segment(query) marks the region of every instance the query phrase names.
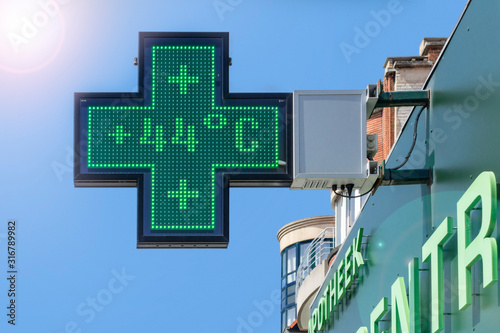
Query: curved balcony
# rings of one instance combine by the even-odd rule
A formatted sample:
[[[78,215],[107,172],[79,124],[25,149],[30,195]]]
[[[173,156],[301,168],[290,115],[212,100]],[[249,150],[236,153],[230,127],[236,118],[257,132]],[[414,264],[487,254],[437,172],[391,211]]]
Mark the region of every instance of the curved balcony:
[[[301,330],[307,330],[307,326],[310,315],[309,310],[310,306],[317,291],[323,282],[329,267],[327,260],[335,245],[335,227],[328,227],[323,230],[311,243],[307,248],[300,260],[300,264],[297,270],[296,291],[297,317],[297,321],[298,325]]]

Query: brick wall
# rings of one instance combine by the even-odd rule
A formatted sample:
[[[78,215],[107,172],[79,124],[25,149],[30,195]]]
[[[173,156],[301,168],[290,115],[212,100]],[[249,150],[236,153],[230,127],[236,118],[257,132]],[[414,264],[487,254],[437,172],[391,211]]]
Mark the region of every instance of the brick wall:
[[[383,83],[383,91],[390,91],[420,90],[427,77],[445,44],[447,38],[437,38],[427,37],[423,39],[419,49],[419,56],[403,57],[388,57],[384,65],[385,71]],[[386,159],[394,144],[413,107],[387,107],[382,110],[381,115],[377,115],[374,119],[370,119],[373,123],[371,126],[373,133],[368,130],[368,134],[375,133],[379,135],[379,150],[376,156],[376,160]]]
[[[385,159],[388,155],[394,143],[394,134],[395,112],[394,107],[384,107],[382,113],[382,135],[384,142],[382,154],[382,158]],[[383,83],[383,87],[384,91],[395,91],[395,77],[394,72],[387,72]]]
[[[435,62],[439,56],[443,47],[441,46],[437,47],[434,47],[429,49],[428,52],[428,60],[432,62]]]
[[[374,158],[374,160],[381,162],[384,158],[384,138],[382,134],[382,112],[377,112],[373,114],[372,114],[371,118],[367,120],[367,134],[377,134],[378,136],[378,151]]]

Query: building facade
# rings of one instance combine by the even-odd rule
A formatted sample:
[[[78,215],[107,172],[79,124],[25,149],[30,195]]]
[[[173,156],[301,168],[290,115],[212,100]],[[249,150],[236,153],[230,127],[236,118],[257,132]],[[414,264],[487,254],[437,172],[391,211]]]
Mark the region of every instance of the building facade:
[[[399,185],[381,186],[367,198],[346,234],[345,239],[312,302],[308,332],[343,332],[370,333],[387,331],[396,332],[497,332],[500,322],[500,290],[498,280],[498,243],[500,239],[497,190],[500,176],[500,157],[495,148],[496,142],[500,142],[498,127],[500,123],[500,64],[498,60],[500,53],[500,1],[470,0],[423,86],[431,92],[428,106],[411,108],[397,141],[386,160],[385,169],[386,176],[399,171],[404,176]],[[396,169],[410,152],[409,158],[400,169]]]
[[[337,241],[322,248],[323,254],[321,262],[316,265],[310,266],[306,276],[300,277],[297,283],[297,272],[301,263],[311,259],[307,249],[311,242],[321,243],[321,240],[311,240],[315,237],[326,237],[321,234],[326,225],[321,225],[320,229],[311,229],[311,223],[318,223],[325,218],[329,219],[332,217],[319,217],[292,222],[280,230],[278,237],[281,246],[282,268],[282,302],[281,313],[282,317],[281,326],[282,331],[289,330],[306,332],[310,316],[310,307],[314,297],[320,286],[338,249],[338,245],[342,243],[352,228],[359,213],[369,196],[349,199],[336,195],[331,192],[331,206],[335,212],[336,228],[332,229],[335,233],[332,237]],[[420,46],[419,56],[405,57],[388,57],[384,64],[384,90],[418,90],[422,88],[428,75],[447,39],[443,38],[424,38]],[[378,108],[367,121],[367,134],[378,134],[378,141],[379,149],[374,159],[382,162],[388,155],[401,129],[401,123],[405,122],[409,114],[408,107]],[[293,241],[289,241],[290,235],[295,235]],[[359,191],[354,191],[353,196],[359,195]],[[327,247],[331,253],[325,253]]]
[[[420,43],[418,56],[396,57],[388,57],[383,66],[385,70],[383,84],[384,91],[398,91],[421,90],[429,74],[446,42],[447,38],[426,37]],[[367,121],[367,134],[378,134],[378,150],[373,160],[381,162],[387,158],[403,126],[407,120],[412,107],[387,107],[376,109]],[[340,245],[351,229],[368,196],[351,199],[346,199],[331,192],[331,205],[336,214],[337,221],[336,238]],[[357,196],[360,192],[356,191],[352,195]]]
[[[277,237],[280,244],[281,262],[281,291],[282,295],[281,312],[281,332],[297,329],[296,325],[297,313],[297,284],[302,282],[310,270],[320,266],[324,267],[324,262],[334,246],[334,238],[335,217],[332,215],[325,215],[303,219],[292,222],[282,227],[278,232]],[[319,288],[321,282],[317,281],[315,291]],[[327,270],[323,270],[322,280]]]

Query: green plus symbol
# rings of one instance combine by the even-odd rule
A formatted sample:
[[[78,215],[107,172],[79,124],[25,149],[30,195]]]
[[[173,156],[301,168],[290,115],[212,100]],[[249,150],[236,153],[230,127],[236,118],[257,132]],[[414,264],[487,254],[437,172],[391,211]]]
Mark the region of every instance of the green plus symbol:
[[[126,137],[128,137],[132,134],[128,133],[125,133],[122,125],[118,125],[120,126],[116,126],[116,128],[115,132],[109,133],[110,136],[114,136],[117,144],[123,144],[123,139]]]
[[[199,77],[195,76],[189,76],[187,73],[187,65],[180,65],[180,74],[177,76],[172,76],[168,78],[169,83],[175,83],[179,84],[180,93],[183,94],[187,94],[187,86],[188,84],[197,83],[199,82]]]
[[[278,106],[218,106],[215,102],[215,48],[211,46],[152,46],[152,97],[151,106],[131,107],[113,107],[89,106],[89,123],[90,141],[88,151],[88,168],[109,168],[121,170],[148,169],[151,173],[151,197],[147,200],[150,204],[152,230],[214,230],[216,223],[216,201],[217,173],[227,169],[235,169],[241,173],[243,168],[264,170],[278,167]],[[197,83],[197,89],[187,89],[187,84]],[[180,95],[178,86],[173,87],[172,82],[180,85]]]
[[[291,178],[291,169],[279,161],[289,159],[284,147],[291,147],[291,140],[280,130],[289,128],[287,121],[287,101],[291,98],[291,94],[244,94],[226,95],[227,89],[228,54],[223,37],[209,38],[203,37],[181,38],[177,32],[171,37],[162,39],[154,32],[144,44],[142,78],[145,82],[140,82],[144,96],[126,98],[121,95],[89,94],[78,95],[77,114],[79,132],[75,141],[80,163],[75,169],[75,184],[82,186],[139,186],[139,217],[138,238],[144,242],[161,242],[158,238],[179,242],[198,242],[199,237],[223,244],[228,240],[228,186],[286,186]]]
[[[179,209],[187,209],[187,203],[188,199],[197,198],[198,198],[199,194],[199,191],[195,190],[188,190],[187,187],[187,180],[182,178],[179,182],[179,189],[174,191],[168,191],[166,195],[170,198],[177,198],[179,201]]]

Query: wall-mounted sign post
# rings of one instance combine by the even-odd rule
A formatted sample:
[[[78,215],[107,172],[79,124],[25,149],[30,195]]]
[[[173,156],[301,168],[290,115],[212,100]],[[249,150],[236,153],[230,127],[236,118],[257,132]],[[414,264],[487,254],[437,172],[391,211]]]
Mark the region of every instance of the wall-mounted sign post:
[[[139,92],[135,94],[75,93],[75,149],[77,153],[74,186],[87,187],[104,186],[109,187],[138,186],[138,247],[226,247],[229,239],[228,210],[228,186],[289,186],[291,182],[291,125],[289,121],[291,110],[291,94],[228,94],[228,33],[140,33]]]

